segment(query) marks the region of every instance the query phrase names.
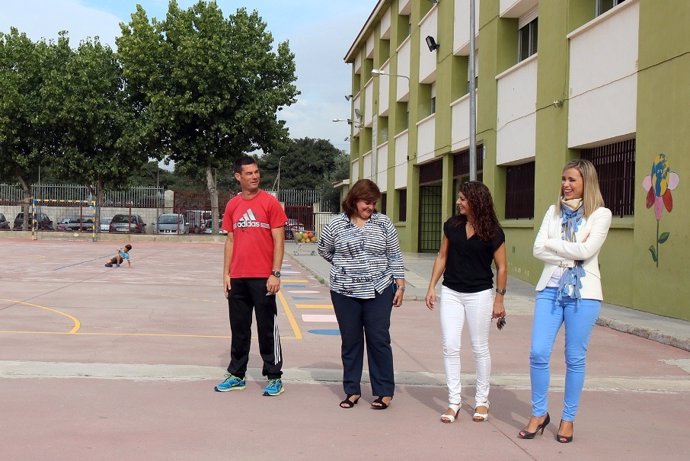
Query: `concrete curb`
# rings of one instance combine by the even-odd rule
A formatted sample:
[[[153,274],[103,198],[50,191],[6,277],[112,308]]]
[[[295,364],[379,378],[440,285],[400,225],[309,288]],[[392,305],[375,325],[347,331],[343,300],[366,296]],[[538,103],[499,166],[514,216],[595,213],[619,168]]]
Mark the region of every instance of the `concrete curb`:
[[[612,329],[618,331],[634,335],[666,345],[672,346],[686,351],[690,351],[690,339],[671,336],[655,329],[632,325],[625,322],[603,316],[600,316],[596,323],[601,326],[607,327]]]

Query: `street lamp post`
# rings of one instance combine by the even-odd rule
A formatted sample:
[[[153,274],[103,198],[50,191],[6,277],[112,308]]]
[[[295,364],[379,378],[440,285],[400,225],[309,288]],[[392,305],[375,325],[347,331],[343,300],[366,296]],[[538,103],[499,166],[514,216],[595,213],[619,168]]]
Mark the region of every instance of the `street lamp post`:
[[[477,177],[476,144],[476,105],[475,60],[475,0],[470,0],[470,10],[469,45],[470,49],[469,60],[469,108],[470,112],[469,131],[469,172],[471,181],[475,181]]]
[[[384,75],[398,77],[404,78],[408,80],[408,82],[410,82],[410,78],[408,76],[399,74],[393,74],[381,71],[380,69],[372,69],[371,73],[375,75]]]

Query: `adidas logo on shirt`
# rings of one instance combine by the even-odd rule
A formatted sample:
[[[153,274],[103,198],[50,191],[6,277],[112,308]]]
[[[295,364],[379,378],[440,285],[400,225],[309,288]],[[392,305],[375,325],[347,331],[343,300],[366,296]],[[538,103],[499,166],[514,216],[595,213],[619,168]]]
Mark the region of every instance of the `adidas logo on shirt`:
[[[269,224],[259,222],[251,209],[248,209],[242,216],[234,226],[234,228],[257,228],[261,227],[266,228],[270,228]]]

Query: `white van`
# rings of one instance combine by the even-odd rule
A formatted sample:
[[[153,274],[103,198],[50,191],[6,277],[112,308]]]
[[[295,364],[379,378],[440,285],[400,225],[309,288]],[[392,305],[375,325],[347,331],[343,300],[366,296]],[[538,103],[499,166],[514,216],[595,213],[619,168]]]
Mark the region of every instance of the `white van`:
[[[184,215],[173,213],[164,213],[159,216],[156,226],[156,232],[160,234],[189,234],[189,225],[185,221]]]

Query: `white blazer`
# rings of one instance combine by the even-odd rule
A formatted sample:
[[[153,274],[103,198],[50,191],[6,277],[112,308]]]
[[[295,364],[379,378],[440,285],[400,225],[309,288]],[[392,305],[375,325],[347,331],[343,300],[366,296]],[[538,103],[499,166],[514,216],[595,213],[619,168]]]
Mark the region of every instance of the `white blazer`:
[[[536,258],[544,262],[545,266],[535,289],[539,291],[543,290],[551,278],[554,271],[560,267],[572,267],[576,261],[583,261],[583,268],[586,275],[580,279],[582,284],[580,292],[582,299],[603,300],[598,259],[600,250],[607,236],[613,215],[609,209],[601,207],[594,211],[576,233],[576,242],[569,242],[561,239],[561,212],[555,214],[555,205],[551,205],[546,213],[534,243],[533,254]]]

